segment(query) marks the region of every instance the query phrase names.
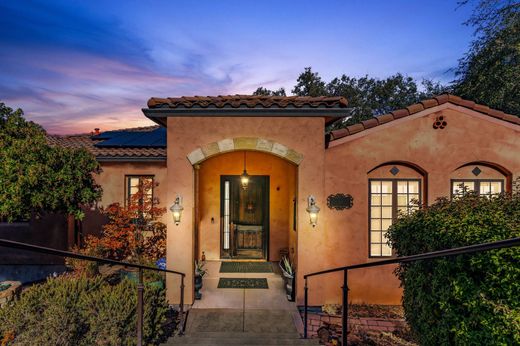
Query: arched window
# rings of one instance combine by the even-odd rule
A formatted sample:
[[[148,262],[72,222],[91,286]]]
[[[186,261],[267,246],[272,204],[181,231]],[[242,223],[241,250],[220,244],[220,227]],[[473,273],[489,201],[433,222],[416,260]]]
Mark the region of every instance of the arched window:
[[[510,174],[503,168],[489,163],[477,162],[473,162],[464,165],[456,169],[451,175],[450,185],[451,196],[454,197],[461,196],[466,191],[472,191],[477,193],[478,195],[490,197],[504,192],[510,180]]]
[[[390,226],[396,219],[400,213],[407,214],[417,210],[422,204],[425,197],[423,192],[426,184],[427,173],[417,166],[401,162],[391,162],[380,165],[368,172],[369,186],[369,257],[383,257],[392,255],[392,249],[387,243],[387,231]]]

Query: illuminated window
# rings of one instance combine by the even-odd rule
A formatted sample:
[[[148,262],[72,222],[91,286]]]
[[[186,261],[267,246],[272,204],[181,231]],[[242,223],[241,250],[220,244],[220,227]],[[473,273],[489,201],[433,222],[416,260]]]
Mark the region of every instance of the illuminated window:
[[[154,176],[126,176],[127,184],[127,195],[126,201],[127,205],[132,204],[133,196],[138,193],[139,187],[145,184],[150,187],[146,189],[143,194],[143,198],[138,201],[139,204],[142,208],[146,204],[151,207],[152,203],[153,195],[153,186]]]
[[[478,195],[489,197],[500,194],[504,191],[504,181],[502,180],[475,179],[472,180],[461,179],[459,180],[451,180],[451,189],[452,197],[462,196],[466,192],[477,192]]]
[[[369,201],[370,207],[370,220],[369,224],[370,236],[370,247],[369,252],[371,257],[392,256],[392,249],[387,243],[387,230],[400,213],[408,214],[419,208],[421,195],[420,192],[420,180],[412,179],[384,179],[380,180],[370,179],[370,197]]]

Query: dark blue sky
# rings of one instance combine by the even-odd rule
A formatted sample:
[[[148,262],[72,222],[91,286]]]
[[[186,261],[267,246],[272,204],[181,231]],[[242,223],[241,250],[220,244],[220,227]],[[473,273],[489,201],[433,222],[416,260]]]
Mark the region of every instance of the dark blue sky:
[[[472,37],[472,29],[462,25],[473,9],[469,6],[459,7],[456,0],[414,1],[410,0],[320,1],[233,1],[229,0],[167,1],[0,1],[0,100],[13,108],[23,108],[28,118],[42,124],[50,133],[74,133],[91,131],[95,126],[105,130],[149,124],[140,111],[151,96],[209,95],[251,93],[259,86],[271,88],[285,87],[289,92],[303,68],[310,66],[328,80],[343,73],[353,76],[369,75],[382,78],[398,72],[417,78],[431,78],[443,82],[451,81],[454,74],[450,70],[467,49]]]

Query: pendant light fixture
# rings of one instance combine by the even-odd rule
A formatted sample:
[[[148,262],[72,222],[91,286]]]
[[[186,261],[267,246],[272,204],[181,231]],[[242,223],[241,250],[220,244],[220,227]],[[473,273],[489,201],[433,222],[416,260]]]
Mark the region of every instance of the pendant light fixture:
[[[249,182],[249,176],[246,169],[246,153],[244,150],[244,170],[241,176],[240,177],[242,188],[245,190],[247,190]]]

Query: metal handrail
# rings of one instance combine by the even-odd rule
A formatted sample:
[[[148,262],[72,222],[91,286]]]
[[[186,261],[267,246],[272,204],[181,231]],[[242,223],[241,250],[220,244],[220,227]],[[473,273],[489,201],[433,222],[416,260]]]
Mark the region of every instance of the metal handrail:
[[[308,302],[308,278],[314,276],[343,271],[343,284],[342,289],[343,293],[342,298],[342,341],[341,345],[346,345],[347,338],[348,316],[348,271],[355,269],[366,268],[386,265],[400,263],[407,263],[422,260],[428,260],[432,259],[486,251],[497,249],[520,246],[520,237],[510,239],[466,246],[407,256],[398,257],[385,260],[363,263],[329,269],[311,273],[304,275],[305,284],[304,289],[304,338],[307,338]]]
[[[137,318],[137,345],[142,346],[144,304],[143,299],[143,292],[144,288],[143,279],[143,270],[149,270],[179,275],[181,276],[180,295],[180,302],[179,307],[181,318],[184,311],[184,281],[186,274],[178,271],[164,269],[132,263],[85,255],[72,252],[24,243],[4,239],[0,239],[0,246],[30,251],[47,254],[95,262],[113,265],[119,265],[139,269],[137,291],[138,295]]]

